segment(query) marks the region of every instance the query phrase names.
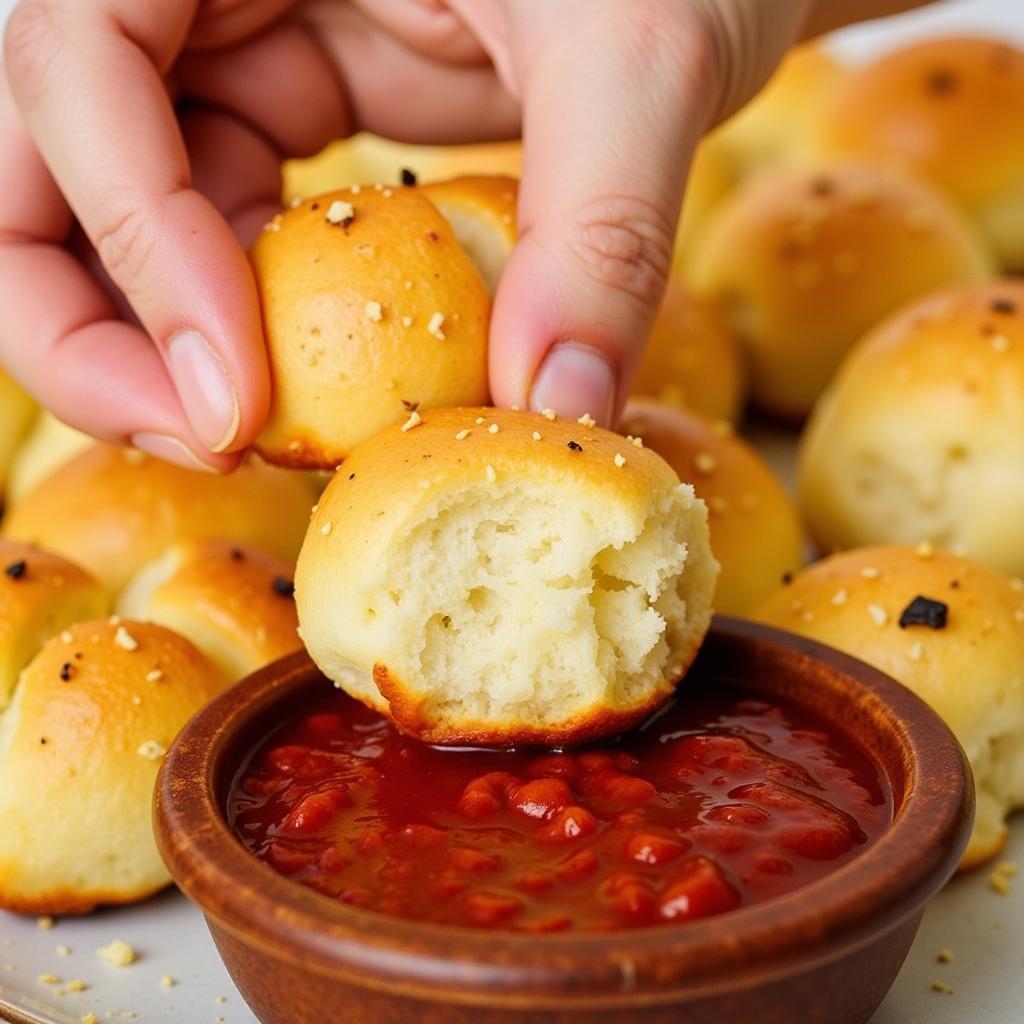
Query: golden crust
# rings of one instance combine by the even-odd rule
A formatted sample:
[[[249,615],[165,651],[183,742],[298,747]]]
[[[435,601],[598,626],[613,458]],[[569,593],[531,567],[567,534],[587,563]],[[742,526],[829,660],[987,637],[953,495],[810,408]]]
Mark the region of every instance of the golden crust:
[[[222,674],[185,639],[162,627],[125,620],[100,620],[71,626],[62,636],[52,639],[22,674],[14,702],[0,721],[0,814],[5,826],[0,833],[0,907],[38,913],[84,912],[101,903],[132,901],[156,891],[170,880],[155,847],[150,821],[152,792],[160,758],[189,717],[228,685]]]
[[[403,416],[408,403],[426,407],[485,401],[487,394],[487,332],[491,303],[481,275],[459,244],[451,227],[430,201],[411,188],[366,189],[329,193],[283,212],[253,244],[250,255],[259,288],[271,365],[273,392],[270,417],[255,446],[270,462],[328,470],[338,465],[355,446]]]
[[[853,349],[815,411],[801,442],[799,469],[800,506],[810,531],[823,550],[882,542],[913,543],[925,539],[944,546],[958,546],[973,557],[1010,573],[1024,573],[1024,480],[1021,476],[1021,438],[1024,434],[1024,284],[1013,279],[958,286],[936,293],[882,322]]]
[[[1020,770],[1024,739],[1024,584],[992,569],[944,551],[904,546],[877,546],[845,552],[810,566],[756,609],[754,618],[834,646],[883,670],[917,693],[943,717],[964,747],[974,770],[979,805],[975,829],[963,865],[976,865],[994,856],[1005,841],[1004,817],[1013,809],[1024,806],[1024,773]],[[947,605],[948,616],[945,628],[898,624],[905,609],[918,595]]]
[[[300,649],[294,600],[292,594],[293,563],[250,546],[220,540],[202,539],[180,542],[156,562],[144,568],[122,594],[117,610],[124,616],[160,623],[188,638],[231,679],[240,679],[270,662]]]
[[[649,396],[672,406],[690,409],[710,419],[737,421],[742,413],[746,382],[740,351],[721,314],[711,303],[692,294],[678,280],[670,279],[632,385],[632,394],[640,396]]]
[[[108,609],[108,598],[102,587],[84,571],[61,557],[0,537],[0,713],[6,708],[21,672],[50,638],[74,622],[103,615]]]
[[[291,560],[296,556],[307,523],[312,491],[300,475],[277,470],[253,458],[228,477],[197,473],[130,450],[96,444],[59,467],[16,506],[3,522],[3,533],[11,538],[40,545],[81,564],[116,596],[136,572],[179,540],[211,536],[253,544]]]
[[[804,565],[802,529],[794,504],[759,454],[724,424],[712,424],[691,413],[642,399],[628,403],[621,426],[623,432],[643,438],[644,444],[660,454],[708,506],[712,550],[721,567],[714,599],[715,610],[729,614],[744,615],[777,589],[782,579]]]
[[[79,453],[95,444],[95,439],[66,425],[46,410],[41,410],[34,423],[11,459],[6,499],[11,507],[17,504],[53,471]]]
[[[719,304],[749,360],[751,396],[762,409],[788,419],[805,416],[848,349],[870,326],[899,306],[925,292],[956,281],[981,279],[993,266],[987,248],[963,214],[931,186],[905,172],[863,162],[839,161],[767,171],[740,189],[718,208],[702,234],[699,256],[689,268],[693,290]]]

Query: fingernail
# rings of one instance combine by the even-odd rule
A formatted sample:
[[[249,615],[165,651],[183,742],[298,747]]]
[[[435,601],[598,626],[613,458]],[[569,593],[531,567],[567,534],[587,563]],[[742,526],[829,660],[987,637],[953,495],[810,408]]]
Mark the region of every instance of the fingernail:
[[[549,352],[535,377],[530,400],[531,409],[539,412],[550,408],[563,417],[577,418],[587,413],[603,425],[609,425],[612,419],[615,401],[615,376],[609,360],[601,353],[590,347],[570,342],[564,342],[555,345]]]
[[[240,421],[240,411],[237,395],[220,359],[200,333],[187,329],[176,334],[170,340],[167,347],[168,365],[185,414],[196,435],[211,452],[218,453],[227,449],[236,439]]]
[[[178,438],[168,435],[141,432],[132,436],[131,443],[137,449],[160,459],[189,469],[215,473],[216,469],[204,462],[193,452],[191,448]]]

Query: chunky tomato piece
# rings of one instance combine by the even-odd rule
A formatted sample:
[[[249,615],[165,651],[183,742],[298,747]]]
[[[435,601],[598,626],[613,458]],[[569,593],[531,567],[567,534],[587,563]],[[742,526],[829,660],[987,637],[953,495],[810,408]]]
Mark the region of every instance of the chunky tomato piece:
[[[739,894],[724,877],[719,867],[706,857],[698,857],[687,863],[662,894],[659,904],[660,915],[667,920],[688,920],[720,913],[737,907],[740,902]]]
[[[283,831],[299,834],[311,834],[319,831],[332,821],[339,811],[352,805],[347,787],[343,785],[336,785],[330,789],[311,793],[304,797],[285,818],[281,826]]]

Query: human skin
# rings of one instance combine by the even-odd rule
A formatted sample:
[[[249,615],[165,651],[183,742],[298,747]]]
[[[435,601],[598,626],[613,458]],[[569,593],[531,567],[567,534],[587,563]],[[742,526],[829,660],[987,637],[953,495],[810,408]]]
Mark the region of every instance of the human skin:
[[[700,135],[755,94],[793,42],[840,25],[916,6],[917,0],[430,0],[23,0],[8,22],[0,110],[0,359],[30,392],[72,427],[194,467],[231,470],[268,414],[269,378],[254,283],[243,248],[278,207],[281,160],[315,153],[329,141],[363,129],[410,142],[451,143],[523,136],[525,159],[519,206],[519,241],[499,285],[491,330],[491,382],[494,401],[615,421],[664,287],[687,168]]]

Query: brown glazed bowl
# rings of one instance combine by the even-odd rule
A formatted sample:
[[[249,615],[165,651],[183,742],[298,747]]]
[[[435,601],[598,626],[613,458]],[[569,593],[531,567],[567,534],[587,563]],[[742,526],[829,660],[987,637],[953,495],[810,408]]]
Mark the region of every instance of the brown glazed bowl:
[[[891,987],[919,925],[926,903],[951,875],[969,836],[974,792],[964,755],[943,721],[910,691],[861,662],[807,640],[740,620],[718,618],[691,672],[738,683],[751,691],[788,697],[840,725],[879,762],[893,790],[895,821],[875,844],[831,874],[785,896],[691,923],[597,934],[520,935],[406,921],[339,904],[275,873],[243,848],[226,824],[224,809],[233,780],[250,753],[270,729],[298,710],[311,692],[328,685],[305,655],[292,656],[249,677],[194,717],[167,755],[158,781],[155,812],[159,846],[176,882],[203,911],[224,961],[245,999],[264,1024],[481,1024],[718,1024],[863,1024]]]

